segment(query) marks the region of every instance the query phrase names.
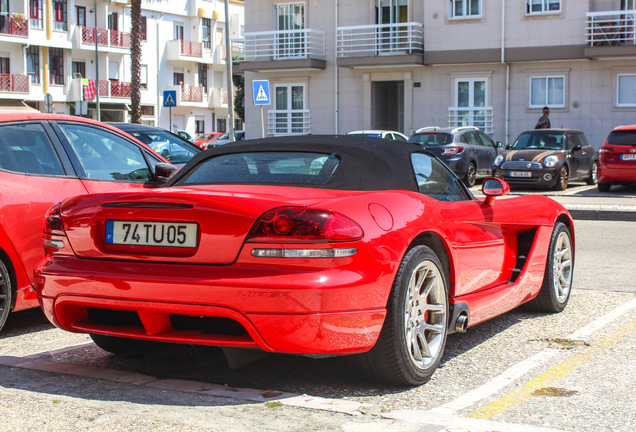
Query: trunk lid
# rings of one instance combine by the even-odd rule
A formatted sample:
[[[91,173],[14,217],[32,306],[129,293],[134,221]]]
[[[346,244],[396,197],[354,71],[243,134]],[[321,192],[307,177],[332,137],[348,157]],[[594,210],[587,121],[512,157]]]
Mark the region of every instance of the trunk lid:
[[[301,207],[314,205],[331,198],[339,197],[344,193],[320,189],[291,187],[242,185],[222,186],[199,186],[159,189],[152,191],[134,191],[88,195],[72,198],[63,202],[61,211],[63,224],[71,247],[77,256],[87,258],[149,261],[162,262],[181,262],[224,265],[233,263],[237,259],[243,244],[255,221],[262,215],[271,209],[288,206]],[[178,246],[174,242],[166,246],[144,245],[144,239],[166,237],[172,232],[172,240],[181,226],[196,226],[194,233],[196,237],[194,246]],[[116,244],[124,237],[115,235],[115,244],[109,235],[121,230],[126,223],[130,234],[134,235],[130,226],[137,227],[141,244]]]

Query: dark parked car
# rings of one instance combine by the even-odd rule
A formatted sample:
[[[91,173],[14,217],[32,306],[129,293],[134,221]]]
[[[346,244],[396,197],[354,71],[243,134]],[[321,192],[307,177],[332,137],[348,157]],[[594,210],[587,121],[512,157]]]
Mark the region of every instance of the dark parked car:
[[[108,123],[143,142],[174,165],[181,168],[199,152],[203,150],[201,148],[178,135],[164,129],[156,127],[138,124],[122,123]]]
[[[427,127],[419,129],[409,138],[409,142],[418,144],[438,157],[470,187],[474,186],[477,178],[491,175],[492,165],[497,155],[497,145],[487,136],[476,127],[469,126],[453,128]]]
[[[493,175],[506,180],[510,185],[529,186],[562,190],[566,189],[570,180],[584,180],[590,185],[596,184],[598,159],[595,150],[588,142],[583,132],[569,129],[539,129],[522,132],[512,146],[506,146],[506,150],[496,158],[493,167]]]

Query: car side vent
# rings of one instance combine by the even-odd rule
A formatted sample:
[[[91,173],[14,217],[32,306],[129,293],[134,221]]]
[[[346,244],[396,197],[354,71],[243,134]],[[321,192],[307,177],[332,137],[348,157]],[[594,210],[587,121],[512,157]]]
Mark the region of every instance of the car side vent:
[[[128,326],[143,327],[142,323],[136,311],[122,310],[114,310],[88,307],[87,312],[90,320],[96,324],[105,325],[116,327],[123,326]]]
[[[221,336],[244,336],[249,334],[242,325],[233,319],[221,317],[194,316],[174,314],[169,315],[172,326],[176,330],[180,330],[199,331],[206,334]]]
[[[187,209],[195,207],[190,204],[175,203],[163,202],[108,202],[102,204],[102,207],[113,208],[120,208],[143,209]]]
[[[535,239],[537,228],[529,229],[518,234],[518,240],[517,257],[515,267],[511,276],[510,283],[514,283],[518,278],[520,274],[524,268],[526,264],[527,258]]]

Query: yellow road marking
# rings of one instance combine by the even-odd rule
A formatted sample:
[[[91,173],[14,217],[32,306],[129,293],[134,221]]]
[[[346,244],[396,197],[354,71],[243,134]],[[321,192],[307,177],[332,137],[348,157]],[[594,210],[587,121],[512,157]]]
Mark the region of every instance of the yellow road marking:
[[[506,396],[495,401],[486,406],[466,415],[468,417],[483,419],[489,419],[519,405],[533,397],[533,392],[542,388],[554,386],[554,384],[597,356],[606,349],[616,344],[632,334],[636,332],[636,320],[621,327],[611,335],[606,336],[598,342],[585,349],[582,353],[574,355],[567,360],[559,364],[554,366],[545,372],[526,383],[520,390],[510,393]]]

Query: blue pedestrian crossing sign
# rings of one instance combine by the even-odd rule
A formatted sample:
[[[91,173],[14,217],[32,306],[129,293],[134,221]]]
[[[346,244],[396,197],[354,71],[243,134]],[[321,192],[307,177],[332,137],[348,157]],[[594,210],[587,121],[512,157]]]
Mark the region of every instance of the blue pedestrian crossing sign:
[[[270,105],[271,103],[270,94],[269,81],[265,80],[256,80],[252,82],[253,86],[253,90],[254,104],[257,105]]]
[[[173,107],[177,106],[177,91],[175,90],[166,90],[168,91],[163,91],[163,106],[166,107]]]

